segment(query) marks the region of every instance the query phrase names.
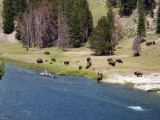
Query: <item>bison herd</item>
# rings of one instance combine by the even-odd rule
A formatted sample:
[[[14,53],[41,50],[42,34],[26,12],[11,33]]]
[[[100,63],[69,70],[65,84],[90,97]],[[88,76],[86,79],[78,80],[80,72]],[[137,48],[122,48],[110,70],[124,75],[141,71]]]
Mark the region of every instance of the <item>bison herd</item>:
[[[122,63],[124,62],[120,59],[116,59],[116,60],[115,62],[112,58],[108,58],[107,60],[109,65],[114,66],[117,64],[115,63]]]
[[[122,59],[116,59],[115,62],[112,58],[108,58],[107,60],[109,65],[114,66],[116,66],[116,63],[123,63]],[[87,64],[86,65],[86,69],[89,69],[92,65],[91,58],[89,57],[86,58]],[[103,76],[103,74],[102,73],[98,73],[97,82],[100,82],[102,80]],[[138,77],[142,77],[142,73],[140,72],[134,72],[134,74]],[[51,62],[48,64],[53,64],[53,62],[56,62],[56,58],[51,58]],[[37,61],[37,63],[43,63],[43,62],[42,58],[38,58]],[[64,61],[64,65],[69,65],[70,61]],[[44,54],[49,55],[50,55],[50,52],[49,51],[45,51]],[[80,65],[78,69],[81,70],[82,70],[83,66]],[[45,62],[48,62],[48,60],[45,60]],[[76,61],[77,63],[81,61]],[[155,44],[153,41],[152,44]],[[62,61],[59,62],[62,63]],[[94,67],[93,70],[95,70]]]

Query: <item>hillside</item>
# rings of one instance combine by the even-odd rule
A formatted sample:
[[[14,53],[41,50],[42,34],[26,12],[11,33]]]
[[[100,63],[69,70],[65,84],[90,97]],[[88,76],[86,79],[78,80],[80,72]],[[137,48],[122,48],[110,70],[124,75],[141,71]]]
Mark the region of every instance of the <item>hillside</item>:
[[[38,68],[45,69],[49,71],[54,72],[58,74],[65,74],[78,75],[87,77],[91,79],[96,79],[97,75],[95,74],[98,72],[102,72],[106,78],[115,74],[120,74],[126,76],[133,76],[134,71],[139,71],[143,72],[145,77],[153,73],[160,73],[160,66],[159,62],[160,58],[160,38],[155,32],[155,27],[156,17],[153,18],[147,17],[147,19],[150,23],[150,29],[147,29],[147,33],[145,39],[148,41],[155,41],[157,45],[147,46],[145,42],[141,44],[142,51],[141,52],[141,56],[137,57],[133,57],[132,47],[134,38],[136,34],[137,18],[138,14],[136,9],[130,17],[126,17],[120,18],[120,21],[123,21],[123,26],[124,38],[120,41],[116,47],[115,55],[111,56],[95,56],[91,50],[85,46],[80,48],[71,48],[64,52],[61,51],[61,49],[52,47],[43,49],[34,48],[30,48],[28,52],[24,46],[20,44],[9,44],[16,40],[13,40],[14,36],[7,38],[12,42],[6,42],[6,35],[1,34],[0,41],[0,57],[7,60],[21,65]],[[91,9],[94,21],[94,26],[96,23],[100,17],[106,14],[105,0],[89,0],[90,8]],[[111,57],[115,60],[119,58],[123,60],[123,64],[117,63],[115,67],[109,66],[106,59]],[[44,62],[42,65],[36,64],[37,58],[41,58],[45,61],[45,60],[49,61],[53,57],[57,58],[57,62],[49,65],[49,62]],[[87,70],[85,69],[86,63],[86,58],[91,56],[92,62],[92,67]],[[62,62],[66,60],[70,61],[70,66],[64,66]],[[44,51],[50,51],[51,55],[49,56],[43,55]],[[81,71],[78,70],[79,65],[83,65],[83,70]],[[113,10],[116,14],[117,9]],[[156,14],[157,9],[154,10],[155,14]]]

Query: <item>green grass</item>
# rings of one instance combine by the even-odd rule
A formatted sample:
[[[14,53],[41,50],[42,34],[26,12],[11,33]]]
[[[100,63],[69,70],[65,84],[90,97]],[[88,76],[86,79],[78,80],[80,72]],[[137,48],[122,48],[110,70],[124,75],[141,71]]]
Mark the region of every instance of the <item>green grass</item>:
[[[125,82],[124,85],[126,85],[128,87],[133,88],[135,84],[131,82]]]
[[[155,92],[160,91],[160,88],[152,88],[154,89],[149,89],[148,92]]]

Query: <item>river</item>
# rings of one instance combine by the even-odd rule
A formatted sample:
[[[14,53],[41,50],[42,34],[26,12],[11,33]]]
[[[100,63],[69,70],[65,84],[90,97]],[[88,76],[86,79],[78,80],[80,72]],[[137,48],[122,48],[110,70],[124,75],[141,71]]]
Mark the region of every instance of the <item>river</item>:
[[[160,94],[156,93],[148,93],[144,91],[135,89],[129,88],[123,85],[119,85],[103,83],[98,83],[93,80],[89,80],[83,77],[69,76],[57,76],[57,78],[50,78],[37,75],[41,71],[39,70],[26,68],[9,63],[6,63],[6,71],[5,75],[0,82],[0,120],[160,120]]]

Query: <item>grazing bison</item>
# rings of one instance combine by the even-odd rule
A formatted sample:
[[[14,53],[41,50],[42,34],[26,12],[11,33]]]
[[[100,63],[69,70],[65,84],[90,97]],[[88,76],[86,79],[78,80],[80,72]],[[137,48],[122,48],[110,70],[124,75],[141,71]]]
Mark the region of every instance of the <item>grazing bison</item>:
[[[113,59],[112,58],[108,58],[107,61],[110,62],[108,61],[113,61]]]
[[[56,59],[55,58],[51,58],[51,61],[56,62]]]
[[[83,69],[82,68],[82,66],[79,66],[79,70]]]
[[[49,51],[45,51],[44,54],[49,55],[50,55],[50,52]]]
[[[53,64],[53,62],[48,63],[51,64]]]
[[[90,67],[91,67],[92,64],[91,61],[89,61],[86,66],[86,70],[87,69]]]
[[[140,52],[139,54],[138,52],[134,54],[135,57],[140,56]]]
[[[64,65],[69,65],[69,61],[64,61]]]
[[[148,46],[152,45],[152,42],[148,42],[147,41],[146,46]]]
[[[91,59],[89,56],[87,59],[87,61],[88,63]]]
[[[37,61],[37,63],[43,63],[43,60],[40,58],[38,58]]]
[[[138,72],[134,72],[134,74],[138,77],[142,77],[142,74],[144,73],[140,72],[136,71]]]
[[[103,77],[103,74],[102,73],[98,73],[98,75],[97,82],[101,81]]]
[[[124,62],[120,59],[116,59],[116,62],[121,63],[122,63]]]
[[[154,40],[152,43],[154,46],[156,44]]]
[[[109,65],[115,66],[116,63],[112,60],[110,62],[109,60]]]

